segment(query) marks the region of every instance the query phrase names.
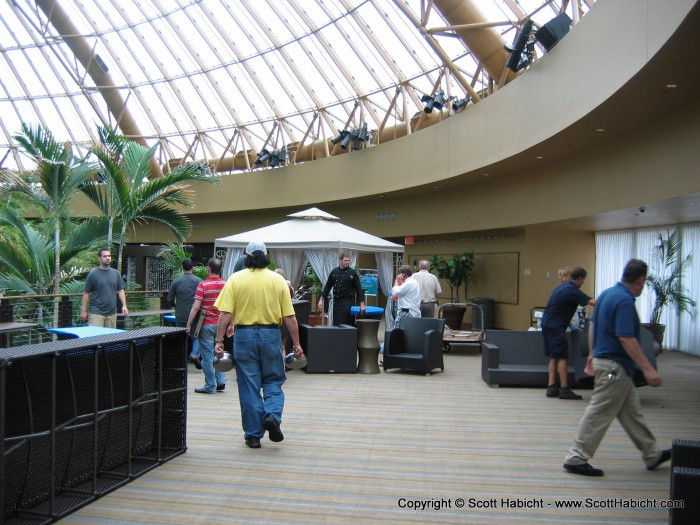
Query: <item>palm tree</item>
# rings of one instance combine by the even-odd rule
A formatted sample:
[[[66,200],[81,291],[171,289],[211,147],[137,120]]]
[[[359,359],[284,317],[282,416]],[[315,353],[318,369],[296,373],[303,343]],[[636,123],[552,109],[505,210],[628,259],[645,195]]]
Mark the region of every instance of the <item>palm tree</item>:
[[[681,259],[681,236],[679,230],[675,229],[665,238],[659,233],[658,238],[658,243],[653,250],[650,272],[647,278],[647,284],[655,293],[654,303],[650,320],[650,324],[659,324],[664,309],[668,306],[676,306],[679,313],[687,312],[693,316],[695,303],[684,291],[682,287],[682,280],[685,273],[692,264],[692,253]]]
[[[205,162],[183,165],[160,177],[150,180],[152,158],[157,146],[147,148],[118,134],[113,129],[98,128],[100,144],[95,144],[91,150],[97,157],[101,165],[99,175],[102,181],[92,181],[81,187],[84,193],[100,210],[108,221],[108,244],[111,244],[115,230],[118,247],[118,270],[121,271],[123,247],[128,238],[128,231],[138,224],[153,221],[166,225],[174,234],[178,242],[182,242],[190,232],[190,221],[174,207],[178,206],[193,207],[193,192],[185,182],[197,180],[216,184],[220,184],[219,180],[211,176],[210,166]]]
[[[0,291],[31,295],[42,295],[50,293],[58,288],[59,293],[73,293],[84,284],[78,282],[79,276],[85,273],[85,269],[68,266],[75,256],[79,254],[97,238],[102,230],[98,230],[99,225],[89,222],[76,227],[67,237],[63,247],[59,251],[59,270],[58,278],[54,272],[56,266],[54,244],[52,237],[41,231],[40,227],[22,218],[18,212],[8,207],[2,207],[0,211],[0,226],[5,226],[12,230],[11,236],[5,236],[0,243]],[[57,320],[58,308],[54,307],[54,327]]]
[[[34,174],[37,183],[28,183],[26,174],[22,175],[6,170],[0,171],[0,181],[4,186],[4,190],[10,193],[17,193],[26,197],[31,205],[38,210],[40,214],[51,222],[53,230],[53,272],[54,294],[60,294],[60,272],[61,231],[63,223],[70,220],[71,202],[85,183],[90,180],[95,170],[95,165],[73,156],[70,144],[63,144],[57,141],[51,132],[40,125],[32,126],[22,123],[22,132],[13,137],[25,152],[33,157],[37,165]],[[57,321],[58,310],[56,307],[55,320]],[[57,305],[59,297],[55,298]]]

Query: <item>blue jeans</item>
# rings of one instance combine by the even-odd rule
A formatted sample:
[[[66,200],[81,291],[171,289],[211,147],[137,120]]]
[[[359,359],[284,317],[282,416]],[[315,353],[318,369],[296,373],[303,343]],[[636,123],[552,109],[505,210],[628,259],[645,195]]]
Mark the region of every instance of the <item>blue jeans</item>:
[[[264,434],[263,418],[270,413],[281,423],[284,404],[284,396],[282,385],[286,379],[281,348],[281,337],[279,328],[235,329],[233,347],[242,420],[242,424],[245,438],[251,437],[262,438]]]
[[[189,357],[195,356],[199,356],[199,339],[197,338],[188,337],[188,341],[189,341],[188,345]],[[186,322],[176,321],[176,327],[186,327]]]
[[[216,392],[217,385],[222,385],[226,384],[226,377],[225,373],[217,371],[213,368],[214,352],[214,346],[217,328],[216,324],[202,325],[199,337],[199,351],[201,359],[201,363],[205,379],[205,383],[204,388],[209,392]]]

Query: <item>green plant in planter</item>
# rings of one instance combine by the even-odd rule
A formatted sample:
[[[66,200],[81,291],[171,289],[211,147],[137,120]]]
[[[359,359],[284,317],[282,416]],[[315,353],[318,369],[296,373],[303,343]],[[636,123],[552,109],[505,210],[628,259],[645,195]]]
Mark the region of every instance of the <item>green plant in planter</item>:
[[[465,287],[465,298],[466,296],[466,288],[469,279],[475,268],[474,252],[464,252],[453,255],[450,259],[435,255],[431,256],[431,272],[435,273],[439,278],[447,281],[450,288],[450,302],[460,302],[459,290],[464,283]]]
[[[654,247],[646,284],[653,290],[655,297],[649,324],[660,324],[661,315],[667,306],[675,306],[679,313],[686,312],[694,316],[696,303],[685,292],[682,287],[682,280],[684,273],[692,266],[692,252],[680,260],[681,240],[680,233],[677,228],[665,238],[659,233],[658,244]]]

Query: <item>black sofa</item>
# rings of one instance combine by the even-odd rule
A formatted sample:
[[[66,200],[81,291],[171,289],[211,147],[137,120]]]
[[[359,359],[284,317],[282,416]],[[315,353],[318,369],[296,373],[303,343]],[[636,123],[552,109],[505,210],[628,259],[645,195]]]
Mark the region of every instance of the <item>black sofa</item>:
[[[542,332],[535,330],[530,331],[486,330],[485,341],[482,345],[482,379],[491,386],[525,386],[546,388],[548,381],[548,360],[544,354]],[[594,381],[584,371],[588,354],[587,332],[583,331],[567,332],[567,341],[569,346],[568,377],[569,384],[578,387],[591,387]],[[646,330],[642,330],[640,336],[641,346],[647,358],[656,368],[656,361],[652,335]],[[647,384],[641,374],[635,375],[635,385],[640,386]]]

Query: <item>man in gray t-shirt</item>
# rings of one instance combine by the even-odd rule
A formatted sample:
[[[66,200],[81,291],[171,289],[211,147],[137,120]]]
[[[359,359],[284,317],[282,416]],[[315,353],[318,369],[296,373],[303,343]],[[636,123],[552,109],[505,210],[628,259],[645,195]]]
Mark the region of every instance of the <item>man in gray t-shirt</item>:
[[[174,279],[170,285],[167,298],[168,304],[175,306],[176,327],[185,327],[187,323],[192,306],[194,302],[194,297],[198,284],[203,280],[193,274],[193,261],[188,258],[182,261],[182,266],[184,274]],[[196,359],[199,355],[198,346],[198,338],[190,338],[188,347],[191,360],[197,365]]]
[[[82,300],[80,319],[87,320],[89,325],[115,328],[117,317],[117,295],[122,304],[121,313],[124,315],[128,314],[123,280],[121,274],[116,270],[110,267],[111,261],[111,253],[109,249],[103,248],[98,251],[99,266],[91,270],[85,282],[85,290]]]

